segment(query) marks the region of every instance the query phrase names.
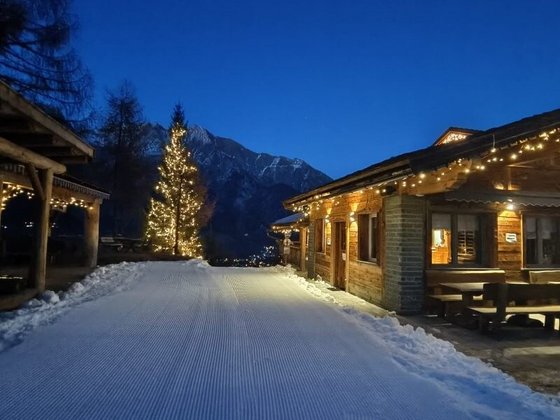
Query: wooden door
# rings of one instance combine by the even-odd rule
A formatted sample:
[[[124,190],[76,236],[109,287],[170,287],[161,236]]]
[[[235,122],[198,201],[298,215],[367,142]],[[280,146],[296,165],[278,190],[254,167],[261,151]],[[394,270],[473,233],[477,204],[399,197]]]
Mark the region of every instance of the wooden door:
[[[347,254],[346,253],[346,222],[335,222],[335,232],[334,251],[333,255],[335,264],[334,271],[335,286],[342,290],[346,290],[346,278],[345,280]]]

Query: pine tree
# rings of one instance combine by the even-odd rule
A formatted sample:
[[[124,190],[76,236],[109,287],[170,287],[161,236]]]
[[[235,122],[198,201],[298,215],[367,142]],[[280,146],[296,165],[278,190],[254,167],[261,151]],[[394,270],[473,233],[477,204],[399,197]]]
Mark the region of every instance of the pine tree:
[[[181,105],[175,105],[170,132],[170,139],[164,150],[162,164],[158,167],[160,178],[155,187],[156,197],[151,199],[147,223],[146,236],[151,243],[155,251],[160,252],[172,253],[176,255],[197,257],[202,255],[202,249],[199,236],[201,213],[205,201],[206,191],[200,180],[198,169],[190,153],[184,145],[184,139],[187,133],[183,110]]]
[[[107,214],[112,220],[112,234],[138,235],[142,229],[137,222],[143,221],[145,216],[145,206],[149,196],[148,188],[144,187],[148,183],[146,154],[149,147],[148,139],[142,135],[142,128],[145,122],[142,107],[136,95],[134,87],[129,82],[125,81],[114,90],[108,92],[106,109],[104,113],[102,125],[99,129],[99,137],[97,146],[99,159],[94,163],[97,171],[97,181],[111,191],[111,199],[108,204]]]
[[[84,112],[88,112],[93,86],[91,76],[72,47],[71,43],[77,28],[77,22],[71,11],[71,0],[0,0],[0,79],[6,82],[29,99],[47,108],[47,112],[63,113],[66,123],[72,119],[85,117]]]

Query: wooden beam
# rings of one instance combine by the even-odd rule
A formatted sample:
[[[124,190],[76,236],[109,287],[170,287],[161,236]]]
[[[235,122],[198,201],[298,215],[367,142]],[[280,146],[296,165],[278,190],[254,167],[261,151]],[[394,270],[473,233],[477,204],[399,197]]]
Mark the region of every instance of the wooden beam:
[[[37,153],[48,157],[59,156],[75,156],[77,152],[74,148],[63,146],[58,147],[56,146],[34,146],[32,147],[28,147],[33,149],[33,151]]]
[[[47,114],[40,108],[24,99],[23,97],[11,88],[5,82],[0,82],[0,98],[7,103],[10,107],[44,128],[49,132],[62,139],[67,143],[73,146],[88,157],[93,158],[94,150],[91,146],[83,141],[75,134],[63,125]]]
[[[47,246],[49,233],[50,201],[52,196],[53,170],[49,168],[39,172],[41,186],[44,192],[44,197],[40,201],[40,210],[36,222],[36,234],[34,247],[34,251],[31,262],[30,271],[30,276],[31,286],[35,288],[40,292],[45,290],[46,269],[47,261]]]
[[[64,143],[60,141],[56,141],[53,137],[52,134],[44,133],[20,132],[16,133],[6,130],[0,129],[0,137],[3,137],[23,147],[29,148],[36,147],[58,145],[64,145]]]
[[[0,258],[4,257],[3,256],[2,243],[2,238],[3,232],[1,220],[2,218],[2,211],[3,191],[3,178],[0,174]]]
[[[42,200],[44,199],[44,192],[42,187],[35,167],[31,164],[26,164],[26,170],[35,194]]]
[[[85,164],[90,162],[89,158],[86,158],[88,157],[81,155],[83,156],[53,156],[54,159],[56,157],[57,161],[58,161],[66,165],[81,164]]]
[[[31,164],[40,169],[51,169],[53,173],[60,174],[66,172],[66,167],[63,165],[53,160],[17,145],[4,138],[0,137],[0,156],[5,156],[25,164]]]
[[[97,265],[99,235],[100,213],[100,206],[101,200],[96,199],[90,208],[85,210],[84,231],[85,263],[86,267],[93,268]]]

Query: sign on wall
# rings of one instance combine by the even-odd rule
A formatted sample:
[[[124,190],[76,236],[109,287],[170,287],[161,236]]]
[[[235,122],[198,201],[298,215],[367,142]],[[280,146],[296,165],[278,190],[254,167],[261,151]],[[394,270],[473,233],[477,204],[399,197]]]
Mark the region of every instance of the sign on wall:
[[[515,233],[506,233],[505,235],[505,239],[507,243],[517,243],[517,234]]]

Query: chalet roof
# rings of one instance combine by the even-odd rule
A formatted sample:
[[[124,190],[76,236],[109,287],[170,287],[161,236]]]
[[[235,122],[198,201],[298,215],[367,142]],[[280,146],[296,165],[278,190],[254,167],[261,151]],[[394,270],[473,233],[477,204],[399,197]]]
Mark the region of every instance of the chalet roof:
[[[440,135],[433,144],[433,146],[445,144],[455,141],[461,141],[471,136],[476,133],[480,133],[482,131],[473,129],[454,127],[449,127],[445,132]]]
[[[478,132],[470,129],[473,133],[466,139],[462,141],[439,144],[435,143],[429,147],[395,156],[355,172],[314,189],[284,201],[284,205],[288,206],[311,199],[315,197],[331,196],[354,190],[371,185],[387,182],[411,175],[440,168],[460,158],[467,159],[477,158],[488,152],[489,146],[499,148],[514,144],[521,140],[538,136],[543,131],[560,127],[560,108],[552,111],[525,118],[505,125]]]
[[[0,138],[4,138],[10,142],[61,164],[85,163],[91,160],[94,154],[94,148],[88,144],[66,127],[47,114],[39,107],[29,102],[5,83],[0,81]]]
[[[289,227],[294,225],[303,220],[305,218],[304,217],[303,213],[296,213],[277,220],[270,225],[274,228],[276,228]]]

